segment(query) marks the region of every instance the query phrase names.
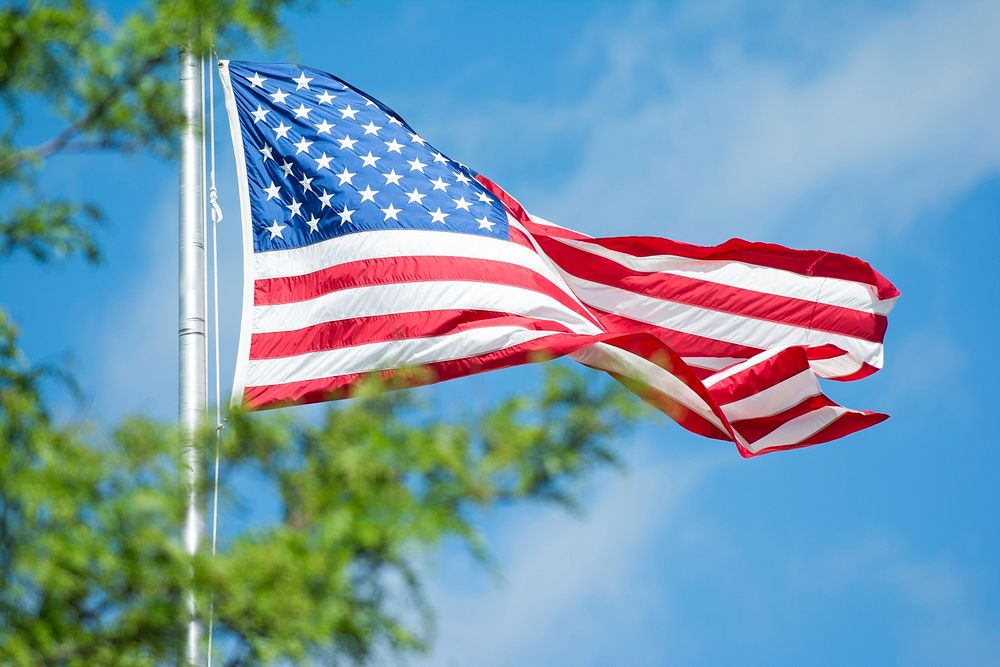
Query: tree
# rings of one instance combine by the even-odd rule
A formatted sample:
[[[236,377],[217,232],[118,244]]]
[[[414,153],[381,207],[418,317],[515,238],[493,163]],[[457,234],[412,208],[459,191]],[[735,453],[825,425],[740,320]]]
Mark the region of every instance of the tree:
[[[553,367],[539,392],[512,397],[481,414],[440,419],[405,393],[370,393],[330,409],[322,423],[303,423],[286,416],[233,414],[222,445],[225,481],[240,469],[254,469],[266,479],[280,507],[281,520],[225,539],[215,560],[202,553],[192,561],[178,543],[181,512],[176,467],[177,434],[173,428],[135,417],[111,428],[55,420],[47,403],[47,383],[67,381],[57,369],[33,365],[20,354],[17,327],[0,309],[0,665],[154,665],[171,661],[176,652],[181,593],[193,570],[199,595],[213,594],[220,641],[231,665],[319,659],[328,662],[364,663],[386,651],[421,651],[432,638],[431,612],[421,594],[419,558],[447,538],[457,538],[484,562],[489,558],[472,522],[476,513],[513,501],[573,502],[573,482],[597,466],[615,462],[611,441],[636,417],[637,405],[617,384],[587,382],[563,368]],[[24,251],[41,262],[82,254],[95,262],[100,256],[92,225],[101,215],[95,204],[37,197],[36,179],[46,160],[65,151],[147,151],[172,157],[177,126],[175,54],[193,21],[203,26],[195,48],[252,39],[270,46],[281,36],[280,13],[290,3],[282,0],[247,0],[151,2],[118,19],[96,12],[85,0],[24,3],[0,9],[0,93],[8,122],[0,132],[0,190],[10,197],[0,213],[0,256]],[[49,140],[26,146],[18,135],[28,102],[43,105],[66,122]]]
[[[213,45],[225,50],[249,41],[271,47],[284,35],[280,19],[281,11],[298,3],[292,0],[150,0],[122,17],[84,0],[25,0],[0,9],[0,102],[4,110],[4,125],[0,129],[0,190],[6,198],[18,197],[22,203],[0,212],[0,254],[24,250],[42,262],[80,252],[94,261],[100,256],[93,237],[93,224],[101,219],[100,207],[91,202],[52,200],[38,188],[37,177],[46,159],[67,152],[149,152],[171,158],[176,150],[176,131],[181,124],[176,77],[176,45],[191,42],[196,53],[206,52]],[[64,123],[49,138],[35,144],[22,141],[26,106],[43,107]],[[200,27],[192,36],[192,26]]]
[[[517,500],[572,501],[572,481],[592,469],[615,460],[610,442],[634,413],[635,403],[609,382],[597,387],[556,365],[538,394],[510,398],[481,415],[445,420],[435,418],[404,393],[370,395],[337,406],[318,424],[299,423],[283,416],[233,414],[223,445],[224,481],[248,466],[264,475],[280,499],[281,521],[225,540],[215,561],[204,554],[194,563],[200,591],[213,592],[220,639],[230,664],[256,664],[308,658],[363,663],[381,651],[419,651],[429,646],[430,614],[421,593],[418,563],[422,554],[448,537],[459,539],[481,558],[487,557],[471,521],[476,512]],[[180,594],[190,563],[178,542],[181,509],[176,477],[176,438],[173,430],[141,419],[130,419],[108,434],[53,422],[41,401],[37,374],[5,374],[0,389],[0,480],[0,663],[18,665],[135,665],[163,663],[175,652]],[[8,334],[5,356],[15,351]]]

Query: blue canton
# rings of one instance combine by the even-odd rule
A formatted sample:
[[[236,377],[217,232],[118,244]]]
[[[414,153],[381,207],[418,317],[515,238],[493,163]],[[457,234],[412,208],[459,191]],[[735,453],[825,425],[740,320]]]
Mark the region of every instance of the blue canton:
[[[507,216],[500,201],[475,180],[475,172],[435,150],[391,109],[332,75],[308,67],[230,61],[229,70],[242,133],[251,208],[255,252],[295,248],[355,232],[394,229],[434,230],[509,239]]]

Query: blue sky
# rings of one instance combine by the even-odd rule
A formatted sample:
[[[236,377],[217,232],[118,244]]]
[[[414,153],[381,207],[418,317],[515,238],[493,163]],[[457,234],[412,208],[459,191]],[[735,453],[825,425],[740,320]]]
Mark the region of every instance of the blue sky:
[[[234,58],[293,60],[331,71],[385,101],[441,150],[495,179],[538,215],[597,235],[652,234],[711,244],[735,236],[863,256],[904,292],[889,322],[885,370],[864,382],[827,387],[845,405],[889,412],[890,421],[837,443],[743,461],[733,448],[689,434],[666,419],[654,420],[620,443],[628,471],[602,474],[587,482],[580,516],[538,506],[504,509],[481,519],[502,570],[498,579],[451,546],[427,557],[431,597],[439,613],[436,649],[417,665],[907,664],[1000,663],[999,441],[990,424],[998,397],[991,351],[1000,317],[994,254],[1000,238],[1000,10],[996,3],[769,3],[767,8],[720,3],[391,3],[321,3],[316,14],[290,15],[292,45],[282,53],[239,52]],[[0,266],[0,300],[21,323],[32,360],[68,362],[92,399],[82,415],[104,421],[137,410],[172,419],[176,404],[176,166],[149,159],[69,156],[47,164],[44,177],[54,193],[93,198],[109,215],[102,237],[108,259],[97,270],[77,262],[43,269],[17,259]],[[220,113],[219,178],[226,218],[221,231],[224,394],[232,370],[239,310],[240,254],[233,161]],[[418,391],[442,409],[474,407],[536,379],[535,370],[517,368]]]

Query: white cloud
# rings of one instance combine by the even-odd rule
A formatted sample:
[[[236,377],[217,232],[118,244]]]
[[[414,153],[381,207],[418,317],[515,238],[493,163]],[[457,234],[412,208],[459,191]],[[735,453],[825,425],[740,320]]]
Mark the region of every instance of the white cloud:
[[[518,194],[534,211],[559,222],[601,234],[645,232],[711,243],[729,236],[785,237],[794,241],[863,249],[881,235],[899,233],[926,209],[945,204],[1000,168],[1000,22],[1000,4],[984,2],[926,3],[891,10],[818,8],[805,14],[788,6],[761,19],[735,7],[723,11],[688,5],[669,10],[645,6],[619,17],[602,15],[581,39],[573,67],[587,69],[581,91],[553,95],[542,102],[493,105],[493,112],[457,128],[465,143],[488,143],[492,118],[500,118],[507,144],[516,136],[522,166],[544,159],[554,142],[567,152],[556,175],[518,182],[517,169],[511,168]]]
[[[554,664],[584,647],[590,654],[587,664],[599,664],[601,651],[616,655],[615,642],[595,643],[588,638],[611,627],[622,635],[632,628],[636,643],[652,639],[642,636],[643,618],[664,603],[659,594],[653,596],[642,574],[653,535],[674,528],[677,514],[685,507],[699,482],[714,469],[733,460],[720,450],[713,456],[680,462],[652,456],[648,450],[630,462],[632,473],[612,479],[593,499],[583,517],[556,510],[540,511],[537,507],[504,515],[505,526],[491,534],[504,579],[500,583],[447,567],[448,577],[438,579],[430,597],[440,612],[439,634],[429,664],[496,666],[503,665]],[[666,627],[653,644],[662,652]],[[631,651],[631,661],[640,660],[638,651]]]

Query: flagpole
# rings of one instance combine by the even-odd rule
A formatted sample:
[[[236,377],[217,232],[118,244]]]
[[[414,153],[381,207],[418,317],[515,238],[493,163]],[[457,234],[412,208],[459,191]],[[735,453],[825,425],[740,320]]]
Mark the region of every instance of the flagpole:
[[[194,555],[198,551],[204,527],[199,490],[201,458],[196,435],[204,420],[207,391],[206,303],[205,286],[206,267],[204,225],[202,126],[202,71],[199,58],[187,46],[180,49],[179,68],[183,122],[180,139],[179,198],[179,415],[180,433],[179,466],[186,507],[183,535],[184,546],[188,554]],[[185,616],[184,665],[204,665],[201,653],[201,628],[193,582],[185,593]]]

